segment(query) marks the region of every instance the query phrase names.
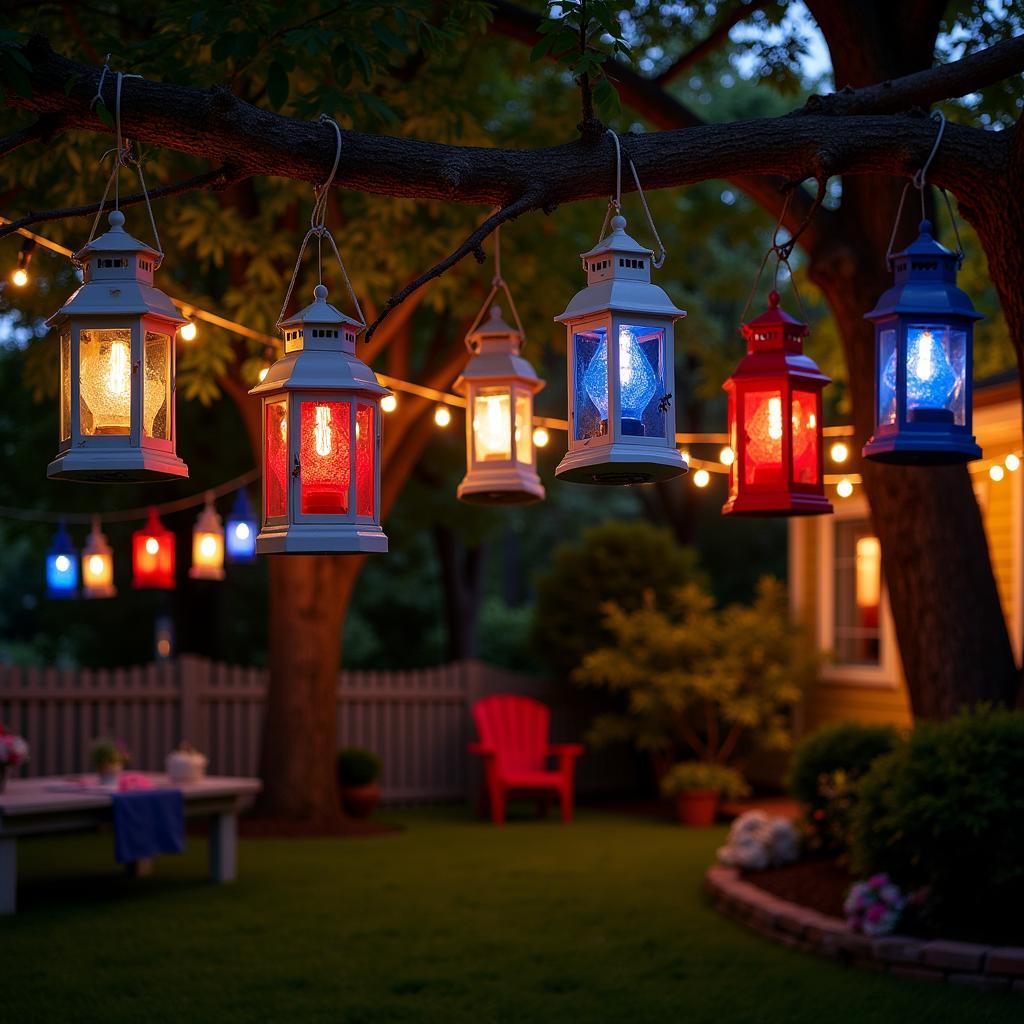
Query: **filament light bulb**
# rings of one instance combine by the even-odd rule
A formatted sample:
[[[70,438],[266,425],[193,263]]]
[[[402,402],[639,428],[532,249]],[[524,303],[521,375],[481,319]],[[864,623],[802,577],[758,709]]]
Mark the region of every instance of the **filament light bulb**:
[[[15,269],[11,276],[12,283],[17,287],[21,288],[26,286],[29,280],[29,276],[26,270],[20,267]]]
[[[1012,453],[1007,455],[1004,461],[1006,469],[1011,472],[1015,472],[1020,468],[1021,462],[1020,458],[1015,454]]]
[[[160,548],[159,541],[154,537],[148,537],[145,542],[145,550],[147,554],[154,556],[158,554]]]
[[[212,559],[216,553],[217,549],[217,543],[215,538],[211,534],[206,534],[201,539],[199,545],[200,554],[205,558]]]
[[[332,449],[332,435],[330,407],[325,405],[317,405],[315,409],[316,421],[314,430],[315,448],[317,454],[322,457],[330,456]]]
[[[107,381],[107,387],[111,394],[118,396],[123,396],[129,394],[131,381],[130,353],[127,343],[116,340],[111,343]]]

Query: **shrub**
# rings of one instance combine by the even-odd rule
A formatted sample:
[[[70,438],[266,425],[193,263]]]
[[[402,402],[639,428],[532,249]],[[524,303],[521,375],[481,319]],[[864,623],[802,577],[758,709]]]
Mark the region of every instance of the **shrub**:
[[[856,784],[877,758],[892,751],[900,741],[900,735],[893,727],[852,723],[837,723],[823,728],[805,738],[797,745],[787,780],[788,789],[804,806],[808,849],[818,852],[846,852],[849,847],[852,810],[856,799]]]
[[[581,663],[587,653],[609,642],[610,636],[601,610],[612,599],[626,612],[641,608],[645,592],[651,592],[658,602],[667,601],[674,590],[688,581],[703,580],[694,550],[679,545],[670,532],[641,521],[623,522],[609,521],[586,530],[579,541],[563,544],[554,552],[552,568],[537,580],[537,597],[531,634],[536,651],[555,675],[566,676]]]
[[[865,873],[886,872],[904,891],[917,892],[918,918],[924,926],[941,934],[992,941],[1020,940],[1020,910],[1024,905],[1024,713],[981,707],[941,724],[919,724],[907,743],[878,759],[860,782],[853,818],[853,852],[855,868]]]
[[[373,753],[364,749],[352,747],[343,749],[338,752],[336,764],[339,784],[343,786],[357,786],[368,785],[374,782],[379,778],[382,767],[380,759]]]
[[[701,790],[718,792],[723,798],[731,800],[746,796],[750,791],[742,775],[735,769],[726,766],[704,762],[691,761],[677,764],[668,770],[661,781],[661,789],[664,796],[675,797],[688,790]]]

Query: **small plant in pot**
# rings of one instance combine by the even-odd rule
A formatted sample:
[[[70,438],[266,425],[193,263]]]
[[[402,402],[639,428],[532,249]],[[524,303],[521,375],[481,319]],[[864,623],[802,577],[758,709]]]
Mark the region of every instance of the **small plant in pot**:
[[[94,740],[90,749],[89,759],[91,767],[98,773],[100,785],[114,786],[118,783],[121,770],[129,764],[131,760],[130,752],[124,742],[107,737],[102,737]]]
[[[713,763],[691,761],[677,764],[668,770],[661,781],[662,794],[675,800],[678,819],[682,825],[705,827],[714,823],[721,798],[733,800],[749,794],[749,788],[742,776],[736,769]]]
[[[381,761],[374,753],[361,748],[346,748],[339,751],[337,758],[337,775],[344,811],[353,818],[362,819],[370,817],[380,800],[379,778],[381,773]]]

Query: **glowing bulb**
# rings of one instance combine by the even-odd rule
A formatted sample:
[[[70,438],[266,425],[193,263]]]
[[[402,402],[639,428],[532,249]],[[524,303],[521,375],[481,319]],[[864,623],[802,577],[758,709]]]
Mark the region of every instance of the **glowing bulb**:
[[[316,420],[314,431],[315,449],[317,454],[322,457],[330,456],[332,449],[332,436],[330,407],[326,405],[317,405],[315,408]]]
[[[99,576],[103,573],[104,567],[104,561],[101,555],[95,554],[90,556],[87,562],[87,567],[90,574],[94,576]]]
[[[533,442],[536,447],[541,448],[545,447],[549,443],[550,437],[549,433],[544,427],[536,427],[533,433]]]
[[[56,556],[55,563],[55,567],[59,573],[65,573],[69,570],[71,565],[70,560],[66,555],[61,554],[61,555]]]
[[[643,435],[642,420],[644,412],[658,390],[658,375],[633,332],[639,329],[622,325],[619,330],[619,379],[618,383],[622,416],[624,420],[637,421],[639,433]],[[584,387],[603,420],[608,419],[608,356],[606,344],[599,344],[583,376]],[[631,433],[629,429],[624,427],[624,433]]]
[[[214,536],[207,534],[202,537],[199,544],[199,552],[201,556],[207,559],[211,559],[215,556],[217,549],[217,543]]]
[[[26,286],[29,280],[29,276],[26,270],[22,268],[18,268],[12,273],[11,277],[12,283],[17,287],[21,288]]]
[[[849,456],[849,448],[844,442],[835,442],[830,449],[830,456],[833,462],[838,463],[842,463],[846,461]]]
[[[439,405],[435,408],[434,417],[434,421],[436,425],[443,428],[448,426],[451,421],[451,414],[446,405]]]
[[[767,429],[768,437],[775,442],[781,439],[783,434],[782,421],[782,413],[781,398],[777,396],[769,398],[768,405],[768,425]]]
[[[269,366],[265,366],[258,372],[258,380],[261,384],[264,381],[269,371]]]
[[[385,395],[381,401],[381,410],[386,413],[392,413],[397,407],[397,399],[395,395]]]
[[[197,325],[193,322],[190,321],[180,328],[180,335],[182,339],[187,342],[193,341],[197,336]]]
[[[853,484],[848,479],[844,478],[836,485],[836,491],[839,497],[843,498],[847,498],[851,496],[853,492]]]
[[[721,449],[719,457],[721,463],[726,466],[731,466],[735,460],[735,453],[731,447],[727,446]]]
[[[996,464],[989,468],[989,475],[992,480],[996,482],[1002,481],[1004,479],[1005,473],[1003,466]]]
[[[690,454],[688,450],[682,449],[680,451],[680,455],[684,461],[688,466],[690,462]]]
[[[235,525],[235,537],[240,541],[248,540],[251,532],[248,523],[240,522]]]
[[[927,408],[947,409],[960,387],[960,381],[941,343],[931,329],[913,329],[908,333],[907,364],[907,409]],[[896,352],[892,353],[883,375],[886,396],[894,396],[896,387]],[[886,405],[892,401],[891,397],[887,397]]]
[[[122,341],[114,340],[111,345],[107,381],[108,390],[115,395],[122,396],[130,394],[131,373],[130,362],[130,353],[128,345]]]
[[[705,488],[710,482],[710,473],[705,469],[699,469],[694,473],[693,481],[694,485],[699,488]]]
[[[146,540],[144,545],[146,553],[152,556],[156,556],[160,549],[159,541],[154,537],[148,537]]]
[[[1012,453],[1007,455],[1004,461],[1006,469],[1011,472],[1015,472],[1020,468],[1021,462],[1020,458],[1015,454]]]

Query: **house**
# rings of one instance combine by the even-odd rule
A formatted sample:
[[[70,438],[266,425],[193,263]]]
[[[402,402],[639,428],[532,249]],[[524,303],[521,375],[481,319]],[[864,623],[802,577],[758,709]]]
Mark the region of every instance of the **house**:
[[[873,532],[866,500],[859,486],[849,498],[834,497],[835,515],[791,519],[789,525],[789,588],[794,615],[808,625],[826,660],[804,703],[801,731],[806,732],[838,719],[909,726],[911,713],[882,571],[879,543]],[[976,384],[974,394],[974,430],[985,457],[969,466],[982,513],[1003,609],[1016,654],[1020,658],[1024,636],[1024,470],[1013,458],[1006,467],[1007,455],[1020,456],[1022,447],[1021,398],[1018,372],[1014,370]]]

